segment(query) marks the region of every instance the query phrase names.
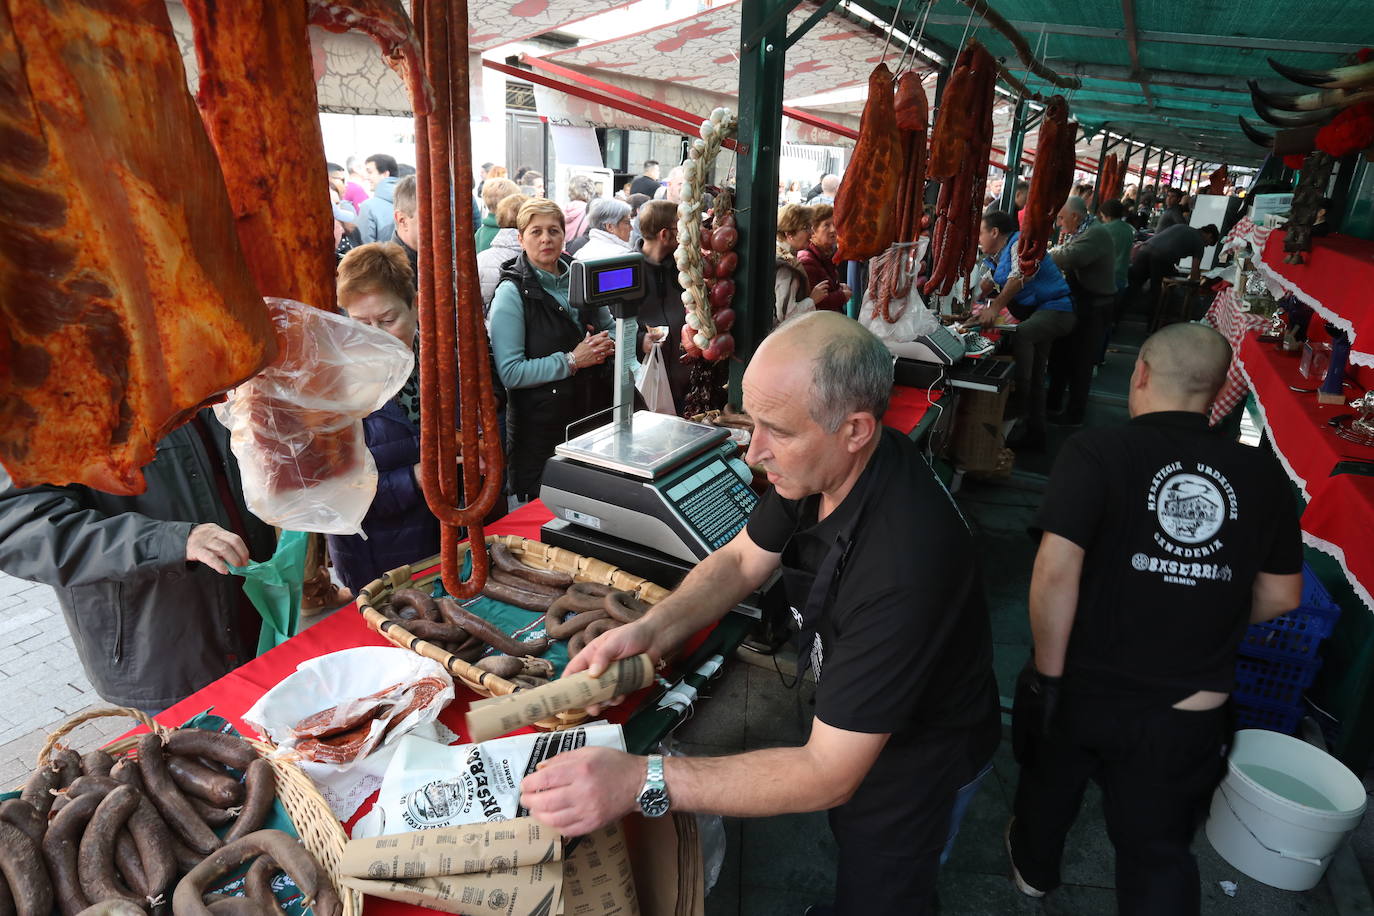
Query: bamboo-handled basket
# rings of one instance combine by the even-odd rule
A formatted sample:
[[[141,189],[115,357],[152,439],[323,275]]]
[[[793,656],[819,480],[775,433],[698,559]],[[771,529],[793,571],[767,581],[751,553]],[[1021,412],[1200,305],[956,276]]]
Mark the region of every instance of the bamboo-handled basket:
[[[242,735],[245,741],[272,766],[276,779],[277,794],[305,847],[321,865],[338,892],[343,905],[343,916],[362,916],[363,894],[343,888],[339,881],[338,866],[347,838],[340,823],[311,780],[292,762],[271,755],[277,750],[273,744]],[[68,720],[50,734],[37,755],[38,767],[47,765],[54,750],[64,746],[62,739],[84,722],[104,717],[128,717],[147,727],[156,734],[165,735],[173,730],[156,722],[140,710],[121,707],[106,707],[87,711]],[[102,747],[116,760],[134,751],[140,735],[123,737]]]
[[[435,644],[412,635],[399,623],[385,616],[376,606],[387,604],[393,591],[410,587],[428,591],[440,574],[437,570],[418,576],[412,571],[428,569],[438,564],[437,556],[391,570],[361,589],[357,597],[357,606],[369,625],[394,644],[441,663],[455,678],[482,697],[506,696],[522,687],[464,661]],[[652,605],[670,594],[669,590],[603,561],[536,541],[512,535],[492,535],[485,538],[486,543],[502,543],[523,563],[533,568],[568,573],[576,581],[607,585],[615,589],[634,593],[636,597]],[[554,718],[536,723],[538,727],[553,730],[573,727],[586,719],[583,711],[569,711]],[[460,546],[460,561],[471,546],[466,543]]]

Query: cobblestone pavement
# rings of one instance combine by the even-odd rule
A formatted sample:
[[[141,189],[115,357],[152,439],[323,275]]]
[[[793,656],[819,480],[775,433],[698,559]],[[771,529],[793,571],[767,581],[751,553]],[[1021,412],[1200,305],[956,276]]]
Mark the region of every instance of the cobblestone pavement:
[[[0,573],[0,789],[6,789],[22,781],[33,768],[35,757],[50,731],[76,714],[105,705],[85,677],[53,588]],[[131,724],[128,719],[112,718],[92,721],[81,726],[76,746],[96,746],[127,731]]]

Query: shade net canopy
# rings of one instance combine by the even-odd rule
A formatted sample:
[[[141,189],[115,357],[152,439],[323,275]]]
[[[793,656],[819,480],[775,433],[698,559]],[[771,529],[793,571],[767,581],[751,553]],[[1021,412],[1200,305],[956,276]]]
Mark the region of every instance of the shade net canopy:
[[[1033,92],[1065,94],[1075,118],[1091,133],[1106,129],[1164,149],[1206,161],[1255,166],[1266,152],[1245,138],[1236,119],[1241,115],[1272,133],[1254,114],[1245,80],[1258,78],[1265,88],[1284,93],[1311,91],[1283,79],[1266,62],[1267,56],[1299,68],[1322,69],[1350,62],[1355,51],[1374,44],[1374,9],[1368,0],[1312,0],[1298,4],[1268,0],[991,0],[990,6],[1020,32],[1037,57],[1055,72],[1081,80],[1078,89],[1057,88],[1025,67],[1011,41],[957,0],[863,0],[871,14],[890,22],[900,7],[900,22],[914,35],[924,22],[923,40],[942,54],[959,48],[968,35],[975,35]],[[1135,27],[1128,29],[1128,11]]]

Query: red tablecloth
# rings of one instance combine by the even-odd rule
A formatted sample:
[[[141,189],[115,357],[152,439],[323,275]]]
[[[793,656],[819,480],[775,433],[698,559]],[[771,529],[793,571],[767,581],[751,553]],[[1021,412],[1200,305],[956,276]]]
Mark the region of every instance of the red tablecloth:
[[[1330,476],[1331,468],[1344,457],[1374,460],[1374,448],[1363,447],[1337,437],[1327,424],[1330,417],[1351,412],[1350,407],[1318,404],[1315,394],[1293,392],[1289,385],[1310,388],[1314,384],[1298,372],[1299,354],[1279,351],[1273,343],[1261,343],[1255,333],[1246,337],[1239,353],[1240,366],[1255,395],[1279,459],[1309,501],[1302,517],[1304,541],[1338,560],[1363,601],[1374,611],[1374,502],[1374,478],[1349,474]]]
[[[1374,297],[1369,293],[1374,287],[1374,242],[1338,234],[1313,239],[1311,252],[1306,254],[1304,264],[1285,264],[1283,246],[1286,233],[1282,229],[1271,232],[1265,243],[1260,267],[1272,281],[1314,308],[1323,318],[1346,331],[1351,343],[1350,361],[1358,365],[1374,366]]]
[[[944,391],[931,391],[894,384],[888,408],[883,419],[885,425],[907,435],[918,426],[928,409],[938,403],[944,395]]]

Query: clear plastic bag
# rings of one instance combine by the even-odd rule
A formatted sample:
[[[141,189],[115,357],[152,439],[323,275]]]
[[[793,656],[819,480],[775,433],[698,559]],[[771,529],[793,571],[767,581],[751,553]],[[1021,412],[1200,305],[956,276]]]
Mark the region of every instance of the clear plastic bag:
[[[864,295],[859,317],[862,324],[883,342],[904,343],[931,332],[939,323],[921,296],[917,272],[929,239],[923,236],[917,243],[899,243],[870,261],[870,281]],[[885,290],[892,295],[887,307],[888,314],[898,317],[890,324],[883,315],[882,295]]]
[[[287,299],[266,299],[277,332],[279,356],[269,367],[230,392],[226,401],[215,408],[217,417],[231,432],[231,446],[240,467],[247,507],[264,522],[285,529],[333,534],[356,534],[376,492],[377,470],[365,443],[361,419],[385,405],[411,375],[414,359],[411,349],[389,334],[340,315]]]

